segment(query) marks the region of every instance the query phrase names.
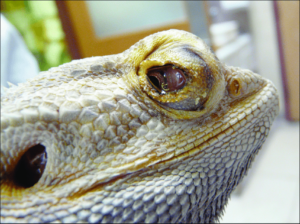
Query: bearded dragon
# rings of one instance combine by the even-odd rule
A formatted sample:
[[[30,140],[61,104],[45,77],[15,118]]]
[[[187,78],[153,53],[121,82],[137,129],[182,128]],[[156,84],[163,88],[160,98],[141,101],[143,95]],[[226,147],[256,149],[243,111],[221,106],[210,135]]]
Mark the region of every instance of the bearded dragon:
[[[220,62],[200,38],[188,32],[176,30],[169,30],[150,35],[120,54],[76,60],[51,69],[24,83],[8,88],[1,100],[1,222],[88,222],[92,223],[101,222],[169,223],[180,222],[218,222],[232,192],[245,175],[267,136],[271,125],[279,110],[278,96],[277,91],[271,82],[249,70],[228,66]]]

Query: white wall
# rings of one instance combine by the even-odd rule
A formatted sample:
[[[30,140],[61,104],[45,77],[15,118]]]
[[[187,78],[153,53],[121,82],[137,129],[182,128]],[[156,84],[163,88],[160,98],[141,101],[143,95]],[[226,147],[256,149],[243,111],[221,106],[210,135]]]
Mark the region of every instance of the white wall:
[[[279,93],[280,101],[280,113],[284,113],[284,102],[283,87],[281,75],[280,65],[278,44],[277,39],[275,18],[273,6],[273,1],[250,1],[249,9],[249,18],[251,26],[253,39],[255,47],[256,60],[258,69],[258,73],[264,77],[272,81],[277,88]]]
[[[183,2],[181,1],[86,1],[89,10],[91,15],[96,34],[101,37],[146,29],[158,26],[165,25],[186,20],[187,18]]]

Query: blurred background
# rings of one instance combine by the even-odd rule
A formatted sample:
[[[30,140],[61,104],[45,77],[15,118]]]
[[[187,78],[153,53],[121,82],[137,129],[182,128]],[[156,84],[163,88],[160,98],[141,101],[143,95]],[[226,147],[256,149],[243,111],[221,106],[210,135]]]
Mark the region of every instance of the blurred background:
[[[3,93],[3,86],[8,87],[8,82],[15,84],[23,82],[39,73],[74,59],[120,53],[142,38],[156,32],[173,28],[189,31],[202,38],[216,54],[219,59],[227,64],[249,69],[271,80],[278,89],[281,107],[279,116],[274,123],[268,139],[253,165],[248,175],[234,193],[221,222],[295,222],[299,223],[299,1],[1,1],[1,93]]]

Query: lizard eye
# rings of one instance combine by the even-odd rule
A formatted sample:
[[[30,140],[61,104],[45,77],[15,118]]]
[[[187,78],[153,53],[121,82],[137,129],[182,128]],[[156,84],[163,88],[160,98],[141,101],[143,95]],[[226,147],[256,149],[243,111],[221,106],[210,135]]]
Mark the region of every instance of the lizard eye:
[[[170,65],[166,65],[166,66],[159,67],[155,67],[148,70],[148,72],[147,76],[149,81],[156,90],[161,94],[165,93],[166,92],[171,92],[176,91],[181,89],[185,86],[186,82],[186,78],[182,70],[179,69],[174,66]]]
[[[42,175],[44,171],[47,161],[47,156],[46,151],[44,146],[40,144],[38,144],[28,149],[23,155],[19,161],[15,169],[14,174],[14,182],[19,186],[21,186],[27,188],[32,186],[38,182]]]
[[[178,119],[199,117],[212,111],[219,103],[225,92],[225,80],[223,74],[222,65],[201,41],[196,43],[195,46],[174,41],[170,42],[166,41],[160,46],[152,50],[139,64],[137,68],[137,73],[139,86],[143,92],[152,100],[148,101],[165,114],[173,118],[178,118]]]
[[[150,91],[147,89],[145,89],[149,96],[163,106],[177,110],[194,111],[200,111],[205,109],[205,102],[209,99],[210,91],[214,82],[211,72],[207,67],[203,66],[199,66],[199,70],[197,74],[189,72],[185,67],[181,68],[174,64],[167,64],[160,66],[154,66],[147,69],[145,75],[147,82],[146,86],[150,87]]]

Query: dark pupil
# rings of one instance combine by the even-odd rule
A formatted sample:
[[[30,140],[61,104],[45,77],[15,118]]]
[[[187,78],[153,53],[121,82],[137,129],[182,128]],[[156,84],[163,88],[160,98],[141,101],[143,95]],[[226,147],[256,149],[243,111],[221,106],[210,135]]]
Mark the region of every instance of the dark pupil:
[[[149,76],[149,78],[152,84],[158,88],[159,88],[160,84],[160,83],[159,79],[155,76]]]
[[[167,65],[167,66],[158,67],[150,69],[147,74],[151,84],[160,92],[164,91],[166,92],[170,92],[178,90],[184,87],[186,82],[186,78],[183,72],[179,69],[171,65]]]

